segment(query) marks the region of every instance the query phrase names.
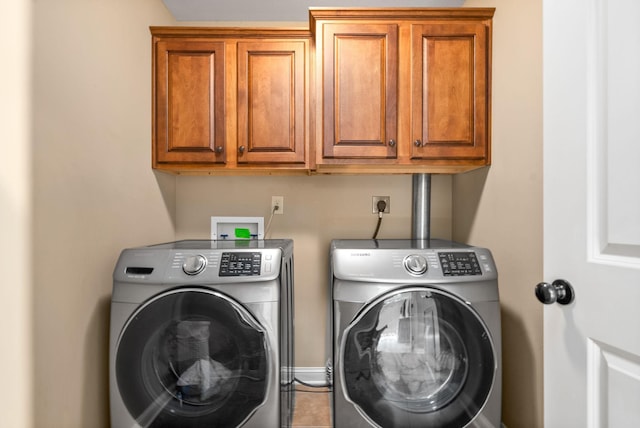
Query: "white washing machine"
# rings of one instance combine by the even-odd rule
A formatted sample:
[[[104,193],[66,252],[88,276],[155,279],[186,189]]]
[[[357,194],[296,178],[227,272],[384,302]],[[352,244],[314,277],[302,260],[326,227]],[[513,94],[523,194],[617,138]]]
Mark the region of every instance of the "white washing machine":
[[[150,427],[238,427],[257,428],[290,426],[293,410],[293,242],[288,240],[213,241],[188,240],[123,250],[115,268],[111,312],[110,343],[110,404],[112,428]]]
[[[332,293],[332,312],[333,420],[335,428],[408,427],[455,428],[461,427],[496,428],[501,427],[501,337],[500,312],[496,269],[490,250],[439,240],[422,241],[402,240],[334,240],[331,247]]]

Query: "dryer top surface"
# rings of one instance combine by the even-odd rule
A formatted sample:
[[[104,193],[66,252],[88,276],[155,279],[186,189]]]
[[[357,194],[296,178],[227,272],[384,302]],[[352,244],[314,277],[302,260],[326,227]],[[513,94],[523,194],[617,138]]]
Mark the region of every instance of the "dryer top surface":
[[[400,250],[421,249],[446,249],[471,248],[469,245],[452,241],[439,239],[421,240],[399,239],[337,239],[332,241],[332,249],[396,249]]]

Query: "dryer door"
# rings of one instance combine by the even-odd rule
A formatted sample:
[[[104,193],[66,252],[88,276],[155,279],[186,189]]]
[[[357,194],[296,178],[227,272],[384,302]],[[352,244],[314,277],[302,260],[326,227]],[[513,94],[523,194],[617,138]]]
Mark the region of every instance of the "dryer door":
[[[196,427],[213,426],[238,427],[265,401],[268,381],[269,354],[265,332],[255,318],[241,305],[225,295],[208,289],[182,288],[162,294],[150,300],[131,316],[124,328],[117,345],[115,367],[119,392],[128,410],[141,427]]]
[[[462,427],[468,424],[482,409],[490,393],[497,367],[492,343],[487,328],[472,308],[461,300],[447,293],[424,287],[415,287],[396,290],[382,296],[370,304],[365,306],[345,331],[341,345],[342,383],[345,395],[371,423],[381,427],[431,426],[436,427]]]

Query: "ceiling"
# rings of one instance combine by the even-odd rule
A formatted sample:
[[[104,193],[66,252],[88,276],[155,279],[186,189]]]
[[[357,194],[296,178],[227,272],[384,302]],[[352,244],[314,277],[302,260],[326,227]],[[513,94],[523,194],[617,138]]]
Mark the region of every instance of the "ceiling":
[[[166,7],[178,21],[243,21],[248,22],[259,21],[308,22],[308,8],[313,7],[460,7],[465,0],[326,0],[162,0]]]

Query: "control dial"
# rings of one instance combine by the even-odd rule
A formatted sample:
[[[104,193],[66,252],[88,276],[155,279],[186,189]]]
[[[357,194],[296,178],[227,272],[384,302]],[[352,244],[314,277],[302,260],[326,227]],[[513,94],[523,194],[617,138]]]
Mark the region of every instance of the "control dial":
[[[207,264],[207,260],[204,256],[200,255],[195,255],[191,256],[187,256],[182,266],[183,271],[188,275],[197,275],[205,269]]]
[[[427,271],[427,262],[425,258],[420,255],[412,254],[405,257],[404,261],[404,265],[408,272],[414,275],[421,275]]]

